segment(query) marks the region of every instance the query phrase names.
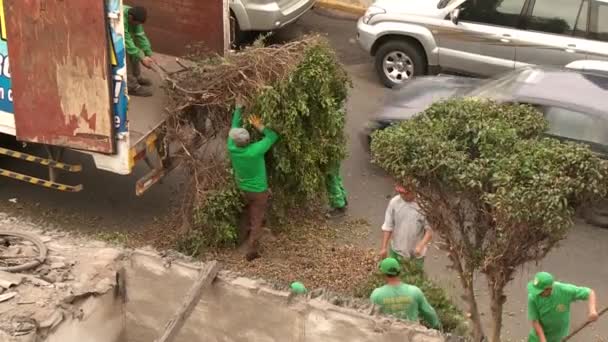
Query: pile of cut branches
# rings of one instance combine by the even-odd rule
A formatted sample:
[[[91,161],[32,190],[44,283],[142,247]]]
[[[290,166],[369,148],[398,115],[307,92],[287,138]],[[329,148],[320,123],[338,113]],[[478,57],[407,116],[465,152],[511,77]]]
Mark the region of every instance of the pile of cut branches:
[[[326,40],[319,36],[308,36],[282,45],[264,46],[258,41],[253,47],[222,57],[190,56],[192,63],[185,69],[167,76],[165,87],[170,99],[168,110],[171,115],[171,121],[167,128],[167,138],[180,147],[179,157],[189,172],[191,184],[187,186],[180,217],[185,218],[190,231],[181,249],[191,254],[198,253],[203,246],[233,244],[235,237],[236,220],[241,207],[239,194],[236,190],[229,162],[226,156],[226,141],[236,98],[243,99],[246,105],[244,115],[259,114],[266,125],[277,132],[281,138],[267,158],[267,169],[273,196],[272,214],[274,219],[284,217],[293,210],[308,211],[326,199],[325,179],[327,172],[339,165],[345,156],[346,139],[343,132],[345,121],[344,105],[350,81]],[[253,139],[260,138],[251,129]]]

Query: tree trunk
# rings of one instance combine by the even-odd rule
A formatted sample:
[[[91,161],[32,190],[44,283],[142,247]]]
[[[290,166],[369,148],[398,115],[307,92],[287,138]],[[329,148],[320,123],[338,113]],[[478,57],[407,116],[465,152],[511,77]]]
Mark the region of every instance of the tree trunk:
[[[473,334],[474,342],[478,342],[482,341],[485,335],[484,333],[479,310],[475,297],[475,293],[472,281],[472,276],[470,280],[470,285],[465,285],[464,279],[462,282],[465,289],[468,305],[469,303],[470,318],[473,323]]]
[[[503,313],[503,306],[506,299],[504,295],[504,284],[490,284],[491,304],[492,328],[490,342],[501,342],[501,333]]]
[[[453,264],[453,268],[459,273],[461,284],[465,292],[464,299],[469,305],[470,316],[469,318],[473,324],[473,342],[481,342],[485,336],[478,307],[475,296],[475,290],[473,285],[474,275],[474,271],[466,271],[457,255],[452,254],[448,254]]]

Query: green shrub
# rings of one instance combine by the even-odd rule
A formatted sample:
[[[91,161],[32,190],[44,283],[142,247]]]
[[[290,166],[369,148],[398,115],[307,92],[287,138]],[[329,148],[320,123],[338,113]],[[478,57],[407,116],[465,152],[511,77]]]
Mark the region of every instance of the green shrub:
[[[325,178],[328,171],[346,157],[345,112],[344,106],[350,81],[345,71],[331,48],[325,40],[319,40],[317,43],[307,48],[301,61],[288,77],[268,88],[257,96],[253,112],[262,114],[263,122],[280,134],[280,139],[272,149],[267,160],[269,183],[273,192],[273,204],[271,208],[274,218],[284,218],[291,209],[303,210],[314,208],[314,203],[322,203],[326,198]]]
[[[235,187],[233,182],[229,182],[226,189],[211,191],[202,205],[195,208],[194,213],[193,227],[186,236],[178,240],[177,249],[183,253],[192,256],[198,256],[202,251],[204,247],[212,247],[233,246],[236,244],[238,236],[238,221],[243,205],[240,193]]]

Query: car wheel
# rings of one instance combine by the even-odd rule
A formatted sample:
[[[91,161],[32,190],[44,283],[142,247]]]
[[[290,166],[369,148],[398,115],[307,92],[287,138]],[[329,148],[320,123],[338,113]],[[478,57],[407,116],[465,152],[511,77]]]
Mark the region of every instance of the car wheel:
[[[608,228],[608,204],[605,200],[600,202],[592,205],[583,211],[583,216],[586,222],[591,225],[602,228]]]
[[[423,51],[417,46],[409,42],[397,40],[387,42],[380,46],[375,56],[375,67],[380,79],[385,86],[392,88],[409,80],[415,76],[424,75],[426,68],[426,62]]]

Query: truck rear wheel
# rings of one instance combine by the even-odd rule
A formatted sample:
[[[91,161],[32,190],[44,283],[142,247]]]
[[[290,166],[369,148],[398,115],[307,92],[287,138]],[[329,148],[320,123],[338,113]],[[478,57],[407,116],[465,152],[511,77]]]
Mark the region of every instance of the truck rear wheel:
[[[380,79],[385,86],[391,88],[406,82],[416,76],[423,75],[427,67],[426,59],[424,53],[419,46],[409,42],[401,40],[391,40],[381,45],[377,51],[375,57],[375,67]]]

